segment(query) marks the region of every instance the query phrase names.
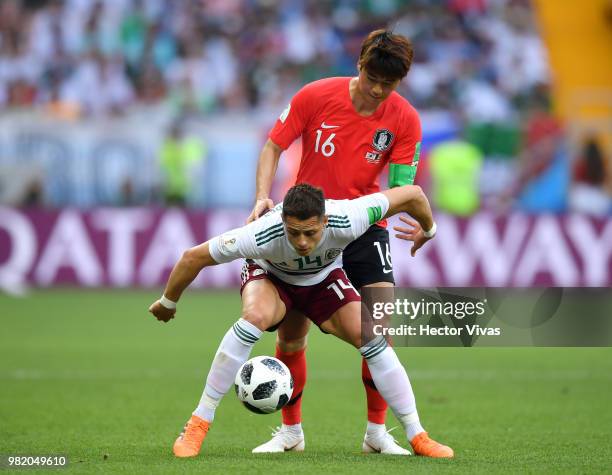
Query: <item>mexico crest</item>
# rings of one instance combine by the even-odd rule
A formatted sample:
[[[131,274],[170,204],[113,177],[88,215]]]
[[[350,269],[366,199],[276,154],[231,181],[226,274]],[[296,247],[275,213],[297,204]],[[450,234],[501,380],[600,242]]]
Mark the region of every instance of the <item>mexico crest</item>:
[[[373,137],[372,146],[377,150],[383,152],[389,148],[392,142],[394,135],[387,129],[377,129]]]
[[[326,260],[330,260],[334,259],[339,255],[342,253],[342,249],[334,248],[330,249],[328,249],[325,254],[325,258]]]

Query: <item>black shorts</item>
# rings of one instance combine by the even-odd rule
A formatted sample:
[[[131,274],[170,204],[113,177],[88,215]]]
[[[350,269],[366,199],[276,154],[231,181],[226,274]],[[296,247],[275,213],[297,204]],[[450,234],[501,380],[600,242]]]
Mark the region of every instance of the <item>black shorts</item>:
[[[379,282],[389,282],[394,284],[392,261],[391,260],[389,234],[387,230],[377,225],[372,225],[364,234],[346,247],[343,253],[343,267],[349,279],[355,288],[358,289],[366,285]]]

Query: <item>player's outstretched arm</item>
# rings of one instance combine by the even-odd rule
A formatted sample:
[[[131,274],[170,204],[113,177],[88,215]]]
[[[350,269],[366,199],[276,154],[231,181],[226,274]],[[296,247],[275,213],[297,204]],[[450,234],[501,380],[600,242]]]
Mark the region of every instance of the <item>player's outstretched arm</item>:
[[[269,195],[274,177],[275,176],[282,149],[271,140],[269,138],[263,147],[259,157],[256,176],[256,201],[253,209],[247,220],[247,224],[257,219],[269,209],[274,206],[273,201],[269,197]]]
[[[412,216],[416,222],[410,220],[400,215],[400,219],[411,228],[398,227],[393,228],[403,234],[395,235],[401,239],[413,241],[414,244],[411,250],[411,255],[414,256],[417,250],[426,242],[432,238],[435,233],[433,216],[429,202],[421,187],[416,185],[404,185],[406,186],[397,187],[383,192],[389,201],[389,208],[385,216],[385,218],[404,212]],[[431,235],[427,237],[424,230],[430,231]]]
[[[149,308],[149,312],[153,314],[158,320],[166,322],[173,318],[176,311],[175,305],[183,292],[197,276],[201,270],[208,266],[212,266],[217,264],[211,256],[209,246],[209,241],[199,245],[185,251],[180,259],[175,265],[170,275],[162,298],[154,302]],[[163,297],[167,300],[162,302]]]

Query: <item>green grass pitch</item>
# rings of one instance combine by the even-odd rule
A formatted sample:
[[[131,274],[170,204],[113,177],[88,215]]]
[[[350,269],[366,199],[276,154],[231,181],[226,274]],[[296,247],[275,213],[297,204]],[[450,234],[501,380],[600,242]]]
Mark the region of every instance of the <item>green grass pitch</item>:
[[[309,378],[304,397],[304,424],[307,446],[305,452],[254,457],[249,450],[267,439],[281,415],[258,416],[245,411],[232,392],[224,399],[198,459],[176,460],[171,453],[172,443],[199,399],[205,376],[221,336],[240,315],[238,292],[187,292],[182,300],[177,318],[168,324],[158,323],[146,309],[159,292],[121,291],[81,291],[67,290],[37,291],[23,300],[0,295],[0,454],[66,454],[70,460],[68,471],[80,473],[243,473],[454,473],[459,472],[608,473],[612,471],[612,411],[609,404],[612,385],[612,348],[584,349],[399,348],[398,353],[411,378],[423,423],[433,437],[455,448],[455,460],[430,460],[417,457],[402,458],[360,454],[365,422],[365,398],[360,379],[360,358],[357,351],[314,328],[311,332],[308,352]],[[253,355],[274,353],[274,335],[268,333],[256,347]],[[399,427],[394,434],[406,445]],[[397,425],[390,414],[387,426]]]

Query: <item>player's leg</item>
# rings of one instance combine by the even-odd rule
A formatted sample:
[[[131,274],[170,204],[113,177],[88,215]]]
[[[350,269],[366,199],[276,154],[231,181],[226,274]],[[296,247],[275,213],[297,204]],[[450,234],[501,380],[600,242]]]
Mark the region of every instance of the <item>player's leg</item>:
[[[260,279],[247,283],[242,292],[242,307],[241,318],[229,329],[217,351],[208,376],[202,399],[194,413],[203,419],[212,422],[216,406],[222,397],[233,385],[235,376],[239,368],[248,358],[253,347],[265,330],[279,323],[285,314],[285,305],[282,301],[273,283],[267,279]]]
[[[303,451],[305,446],[305,439],[301,424],[301,408],[302,394],[306,379],[306,358],[305,354],[307,335],[311,322],[300,312],[292,309],[286,315],[277,331],[276,357],[285,363],[291,372],[294,381],[293,396],[287,405],[282,408],[282,425],[274,432],[271,440],[253,449],[252,453],[275,453],[289,451]]]
[[[241,365],[248,359],[254,345],[259,339],[265,330],[278,324],[286,313],[286,306],[274,284],[266,278],[247,280],[242,290],[242,316],[226,333],[219,346],[206,379],[205,387],[199,403],[185,427],[184,431],[176,440],[173,448],[174,454],[178,457],[192,457],[197,455],[211,423],[213,422],[216,409],[222,398],[232,386],[236,374]]]
[[[276,357],[285,363],[291,371],[294,382],[294,387],[292,399],[282,410],[282,416],[283,424],[288,425],[294,425],[301,424],[301,411],[302,395],[307,376],[307,369],[305,352],[306,350],[307,336],[311,323],[302,313],[296,310],[292,310],[287,315],[281,324],[278,329],[277,336]]]
[[[380,337],[364,342],[363,334],[368,333],[363,331],[361,315],[361,303],[350,301],[336,310],[328,319],[318,323],[321,329],[355,346],[366,360],[374,382],[379,391],[389,405],[404,428],[407,436],[416,454],[434,457],[453,457],[452,449],[430,439],[420,423],[413,391],[407,374],[396,355],[394,349],[389,346],[384,338]],[[337,286],[334,292],[342,293],[341,286]]]
[[[383,287],[390,288],[389,301],[393,300],[393,289],[394,284],[392,264],[390,254],[389,234],[384,228],[374,225],[363,235],[347,247],[343,254],[343,267],[353,286],[359,290],[364,300],[364,304],[368,305],[367,298],[368,292],[363,293],[362,288]],[[367,425],[364,437],[363,450],[369,454],[373,446],[378,453],[404,455],[408,452],[400,446],[386,443],[390,439],[386,436],[387,432],[385,424],[388,405],[375,386],[366,361],[362,358],[362,381],[366,392],[367,408]],[[381,297],[381,292],[377,292],[377,297]]]
[[[380,453],[394,455],[409,455],[408,451],[395,442],[388,434],[385,423],[388,405],[376,386],[365,358],[362,358],[362,381],[366,390],[367,402],[367,425],[362,448],[364,453]],[[376,282],[360,287],[363,305],[372,313],[373,298],[378,302],[394,302],[394,284],[387,282]],[[391,343],[389,337],[387,343]]]

